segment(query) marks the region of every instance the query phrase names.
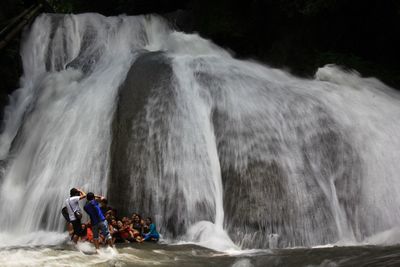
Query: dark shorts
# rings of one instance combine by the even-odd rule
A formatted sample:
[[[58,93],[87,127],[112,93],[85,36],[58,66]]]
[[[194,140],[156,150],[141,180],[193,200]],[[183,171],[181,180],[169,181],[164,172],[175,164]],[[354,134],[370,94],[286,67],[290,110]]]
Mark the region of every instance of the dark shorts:
[[[80,236],[84,236],[84,232],[82,228],[81,221],[80,219],[76,220],[70,222],[72,223],[74,232],[73,235],[76,235],[82,237]]]
[[[99,232],[100,230],[103,236],[104,236],[106,240],[108,240],[112,238],[109,232],[108,225],[107,221],[105,220],[103,221],[102,221],[97,224],[92,226],[93,235],[93,239],[96,240],[99,238]]]

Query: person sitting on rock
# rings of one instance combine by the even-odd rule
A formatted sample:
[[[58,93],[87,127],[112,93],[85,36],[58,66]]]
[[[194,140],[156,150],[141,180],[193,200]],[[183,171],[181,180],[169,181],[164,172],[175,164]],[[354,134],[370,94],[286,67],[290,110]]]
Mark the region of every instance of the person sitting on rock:
[[[117,224],[119,236],[125,243],[133,242],[135,241],[134,236],[132,229],[131,229],[128,221],[123,219],[125,222],[124,224],[122,221],[118,221]]]
[[[141,221],[140,215],[136,214],[136,215],[131,218],[133,218],[132,221],[131,228],[133,229],[134,237],[137,242],[141,242],[144,240],[142,239],[143,233],[143,225]]]
[[[100,208],[104,216],[106,216],[107,211],[111,210],[111,207],[108,206],[108,202],[106,198],[102,198],[100,201]]]
[[[154,223],[152,223],[152,219],[149,217],[148,217],[145,222],[146,226],[148,227],[149,231],[148,233],[144,234],[144,241],[153,241],[157,242],[158,241],[160,237],[158,231],[157,233],[156,227]]]

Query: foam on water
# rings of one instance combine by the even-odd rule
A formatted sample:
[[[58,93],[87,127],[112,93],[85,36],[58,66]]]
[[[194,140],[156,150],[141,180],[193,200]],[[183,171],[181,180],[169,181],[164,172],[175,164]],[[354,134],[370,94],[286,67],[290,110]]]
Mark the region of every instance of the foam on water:
[[[249,259],[241,259],[237,260],[233,265],[232,263],[232,267],[252,267],[254,266],[250,261]]]
[[[200,221],[189,228],[186,235],[186,240],[190,240],[195,244],[213,249],[217,251],[240,250],[232,241],[229,237],[227,233],[219,226],[210,222],[206,221]]]
[[[85,245],[80,244],[79,247],[81,248],[85,247],[84,252],[80,250],[70,250],[66,249],[60,250],[50,248],[38,249],[25,249],[27,248],[0,250],[0,265],[3,266],[78,266],[89,266],[93,265],[97,266],[103,264],[107,266],[111,265],[118,261],[129,259],[129,262],[135,263],[135,258],[127,254],[119,254],[117,250],[110,248],[103,248],[94,253]],[[148,262],[152,262],[149,259]]]
[[[0,248],[16,247],[27,246],[25,247],[46,246],[53,246],[62,244],[69,240],[69,237],[67,233],[54,232],[44,231],[40,231],[36,232],[32,232],[24,235],[20,235],[12,233],[0,233]]]

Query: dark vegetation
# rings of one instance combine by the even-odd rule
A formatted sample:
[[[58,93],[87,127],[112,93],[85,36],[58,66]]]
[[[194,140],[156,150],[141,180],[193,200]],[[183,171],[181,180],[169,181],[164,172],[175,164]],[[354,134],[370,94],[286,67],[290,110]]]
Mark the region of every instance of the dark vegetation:
[[[376,76],[391,85],[400,88],[400,65],[398,61],[400,57],[400,1],[392,0],[372,0],[368,1],[356,0],[286,0],[242,1],[229,5],[230,0],[223,0],[205,7],[201,1],[195,1],[194,24],[197,30],[223,46],[229,47],[243,57],[252,57],[278,67],[284,67],[299,75],[312,76],[317,68],[326,64],[333,63],[356,69],[366,76]]]
[[[124,13],[130,15],[153,13],[167,14],[179,29],[189,32],[195,32],[234,52],[238,58],[252,58],[276,67],[284,68],[297,75],[311,77],[319,67],[329,63],[333,63],[358,70],[363,76],[375,76],[389,85],[400,89],[400,1],[396,0],[254,0],[241,1],[219,0],[120,0],[48,0],[55,12],[65,13],[97,12],[108,16]],[[0,105],[4,103],[7,94],[18,87],[18,81],[21,71],[20,61],[18,56],[19,40],[15,40],[0,52]],[[36,1],[32,0],[2,0],[0,4],[0,27],[6,25],[8,20]]]
[[[7,103],[7,95],[16,89],[20,74],[22,71],[21,62],[19,56],[19,38],[12,41],[4,48],[0,52],[0,80],[1,78],[0,87],[0,107],[1,109],[0,114],[2,114],[4,105]],[[21,1],[5,0],[0,1],[0,30],[7,25],[11,18],[18,15],[22,11],[24,10],[24,3]]]

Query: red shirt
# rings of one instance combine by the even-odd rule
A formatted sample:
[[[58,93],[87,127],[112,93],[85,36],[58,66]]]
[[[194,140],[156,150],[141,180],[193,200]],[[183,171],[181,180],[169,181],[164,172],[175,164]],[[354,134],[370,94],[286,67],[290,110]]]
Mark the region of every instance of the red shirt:
[[[123,229],[119,231],[120,235],[121,238],[126,239],[130,237],[130,232],[129,234],[130,228],[128,227],[125,228],[125,226]]]

